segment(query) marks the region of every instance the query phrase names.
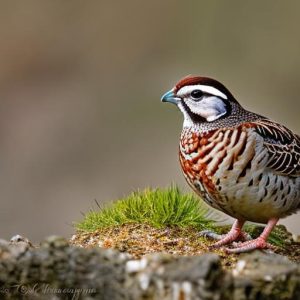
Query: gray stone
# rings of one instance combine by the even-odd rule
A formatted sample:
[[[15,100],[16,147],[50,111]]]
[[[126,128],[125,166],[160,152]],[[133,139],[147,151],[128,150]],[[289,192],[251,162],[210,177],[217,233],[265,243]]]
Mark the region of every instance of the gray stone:
[[[231,285],[231,275],[225,273],[222,269],[220,263],[220,258],[214,254],[205,254],[200,256],[186,257],[175,257],[171,255],[161,254],[148,255],[141,260],[146,260],[145,267],[137,272],[132,283],[131,289],[134,293],[134,299],[164,299],[168,300],[175,299],[199,299],[204,300],[208,299],[212,300],[223,299],[225,294],[230,293]]]
[[[169,300],[173,299],[196,300],[252,300],[300,299],[300,268],[298,264],[290,262],[287,258],[279,255],[257,251],[246,255],[242,255],[233,270],[229,271],[222,269],[219,257],[214,254],[186,257],[177,257],[169,254],[157,253],[149,254],[138,260],[132,260],[129,255],[114,250],[96,249],[86,249],[78,247],[70,246],[64,238],[52,236],[41,243],[40,247],[34,247],[24,239],[17,238],[9,242],[0,239],[0,299],[20,298],[33,299],[102,299],[106,300],[133,299],[148,299]]]
[[[37,248],[23,248],[22,242],[12,245],[7,244],[3,247],[6,252],[5,257],[0,260],[0,293],[7,298],[15,298],[21,296],[26,296],[30,299],[37,296],[41,299],[52,299],[55,295],[59,299],[63,298],[68,299],[79,296],[83,299],[105,299],[109,300],[114,299],[130,299],[128,290],[127,292],[123,285],[125,278],[125,269],[124,256],[119,258],[120,254],[112,250],[103,251],[96,249],[86,249],[75,247],[69,247],[67,241],[60,237],[54,237],[52,236],[41,243],[41,246]],[[23,250],[15,251],[20,246]]]
[[[236,267],[233,271],[234,279],[234,299],[248,300],[261,299],[300,299],[300,268],[298,264],[289,261],[287,258],[280,255],[258,251],[241,256]]]

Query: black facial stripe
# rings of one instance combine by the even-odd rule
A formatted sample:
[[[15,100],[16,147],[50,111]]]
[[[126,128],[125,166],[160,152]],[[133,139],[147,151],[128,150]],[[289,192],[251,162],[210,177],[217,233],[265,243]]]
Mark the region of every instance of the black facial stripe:
[[[232,107],[229,101],[224,99],[221,100],[224,102],[226,109],[226,114],[223,116],[221,117],[226,117],[230,115],[232,111]]]

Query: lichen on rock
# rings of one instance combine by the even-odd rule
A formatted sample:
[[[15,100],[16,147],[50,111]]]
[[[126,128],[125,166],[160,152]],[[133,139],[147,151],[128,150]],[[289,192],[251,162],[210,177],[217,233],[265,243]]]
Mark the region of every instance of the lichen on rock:
[[[170,300],[176,299],[231,300],[300,299],[300,265],[281,255],[259,251],[239,256],[233,269],[226,269],[222,267],[220,256],[212,253],[190,256],[183,256],[164,253],[151,253],[144,255],[137,259],[126,253],[122,253],[113,249],[106,249],[95,247],[88,249],[71,245],[64,238],[53,236],[43,241],[39,247],[34,247],[25,240],[0,241],[0,299],[102,299],[106,300],[131,299],[149,299]]]

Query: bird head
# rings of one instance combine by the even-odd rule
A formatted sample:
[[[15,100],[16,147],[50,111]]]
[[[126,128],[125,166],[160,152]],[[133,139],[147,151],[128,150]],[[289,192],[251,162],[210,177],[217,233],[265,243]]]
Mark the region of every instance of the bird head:
[[[208,122],[210,123],[229,116],[233,108],[238,104],[234,97],[224,85],[213,79],[205,77],[193,76],[188,76],[179,81],[175,86],[175,87],[163,95],[161,99],[162,102],[169,102],[175,104],[180,109],[184,116],[184,126],[191,126],[198,123]]]

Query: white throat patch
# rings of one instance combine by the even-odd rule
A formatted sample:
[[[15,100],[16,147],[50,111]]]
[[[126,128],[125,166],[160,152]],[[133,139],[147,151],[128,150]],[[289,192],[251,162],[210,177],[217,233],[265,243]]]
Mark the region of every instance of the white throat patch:
[[[178,105],[178,107],[183,114],[184,119],[183,126],[184,127],[191,127],[195,124],[194,123],[189,115],[183,106],[181,102],[179,102]]]

